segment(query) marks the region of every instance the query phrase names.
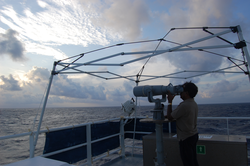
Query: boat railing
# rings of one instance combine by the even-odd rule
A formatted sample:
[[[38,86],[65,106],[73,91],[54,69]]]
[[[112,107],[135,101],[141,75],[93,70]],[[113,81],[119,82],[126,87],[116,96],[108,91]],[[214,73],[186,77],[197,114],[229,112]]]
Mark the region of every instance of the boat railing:
[[[125,146],[124,138],[124,134],[128,133],[143,134],[150,134],[151,132],[128,131],[124,131],[124,127],[125,123],[124,120],[129,119],[133,119],[134,117],[123,117],[121,118],[116,118],[85,123],[84,124],[74,125],[64,127],[56,128],[49,129],[40,131],[39,134],[47,133],[48,132],[57,131],[74,128],[77,127],[86,126],[86,135],[87,139],[86,143],[81,144],[67,148],[59,150],[49,153],[41,155],[42,157],[46,157],[60,153],[77,148],[84,146],[87,146],[87,162],[82,165],[92,165],[92,162],[99,160],[111,154],[117,153],[119,151],[121,156],[125,157],[125,148],[129,147],[132,148],[142,148],[142,147],[127,145]],[[120,121],[120,132],[112,135],[95,140],[91,141],[91,125],[101,123],[110,122],[113,121]],[[108,151],[107,154],[102,155],[97,157],[93,159],[91,153],[91,144],[113,137],[120,135],[120,142],[121,146],[120,147],[113,150]],[[25,136],[29,136],[30,154],[30,158],[35,155],[34,154],[34,149],[32,149],[34,142],[34,137],[36,134],[35,130],[34,132],[30,131],[30,132],[5,136],[0,136],[0,140],[2,140],[21,137]],[[229,120],[250,120],[250,117],[198,117],[198,120],[226,120],[227,126],[226,125],[227,135],[231,134],[230,133],[229,124]],[[250,135],[246,135],[246,139],[250,139]],[[137,118],[148,118],[146,117],[135,117]],[[171,133],[171,129],[169,132]],[[171,123],[168,124],[171,125]]]
[[[229,124],[229,120],[250,120],[250,117],[198,117],[198,119],[205,120],[226,120],[227,127],[226,125],[227,135],[231,134],[230,133]],[[250,135],[246,135],[246,138],[249,139],[250,139]]]

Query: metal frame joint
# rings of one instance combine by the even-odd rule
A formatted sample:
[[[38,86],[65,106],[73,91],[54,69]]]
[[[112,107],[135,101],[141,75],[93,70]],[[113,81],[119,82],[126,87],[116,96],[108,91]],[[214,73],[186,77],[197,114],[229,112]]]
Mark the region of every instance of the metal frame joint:
[[[240,49],[244,47],[246,47],[246,42],[245,41],[241,41],[239,42],[234,44],[234,46],[236,49]]]
[[[234,34],[235,33],[239,31],[238,30],[237,26],[232,26],[234,27],[230,27],[230,28]]]

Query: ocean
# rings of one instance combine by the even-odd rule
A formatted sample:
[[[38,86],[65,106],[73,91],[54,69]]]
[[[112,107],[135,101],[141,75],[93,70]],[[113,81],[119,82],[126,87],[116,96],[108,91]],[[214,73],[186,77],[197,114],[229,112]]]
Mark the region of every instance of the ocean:
[[[120,117],[125,115],[121,109],[121,107],[83,107],[79,108],[47,108],[44,117],[43,123],[41,129],[42,130],[49,128],[56,128],[71,125],[75,125],[83,123],[99,121],[99,120],[110,119]],[[32,129],[36,130],[40,115],[41,109],[26,109],[22,108],[18,109],[0,108],[0,137],[3,136],[24,133]],[[198,117],[250,117],[250,103],[231,103],[229,104],[209,104],[199,105],[199,112]],[[29,157],[29,136],[5,140],[0,140],[0,165],[2,165],[25,159]],[[227,124],[226,120],[198,120],[198,131],[202,134],[214,134],[227,135]],[[246,135],[250,136],[250,120],[229,120],[229,131],[231,135]],[[152,116],[151,110],[153,109],[153,106],[138,106],[137,116]],[[40,156],[43,152],[43,148],[45,141],[45,137],[42,133],[39,138],[35,154]],[[248,153],[250,153],[250,142],[248,142]],[[36,126],[33,125],[36,115],[38,115],[36,119]]]

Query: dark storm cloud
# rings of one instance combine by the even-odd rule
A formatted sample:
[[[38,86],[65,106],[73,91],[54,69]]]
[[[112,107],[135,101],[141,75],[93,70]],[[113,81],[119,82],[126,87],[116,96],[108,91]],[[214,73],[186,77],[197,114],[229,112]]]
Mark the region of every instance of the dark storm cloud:
[[[17,32],[11,29],[8,29],[5,34],[1,34],[0,32],[0,56],[9,55],[12,60],[17,61],[22,61],[26,59],[24,55],[25,49],[24,44],[16,38]]]
[[[101,85],[93,86],[81,84],[81,83],[74,81],[74,79],[70,79],[67,75],[54,75],[52,85],[50,93],[52,95],[59,96],[63,96],[73,98],[85,99],[89,98],[97,100],[105,100],[106,98],[105,92],[104,94],[105,88]],[[30,80],[32,80],[32,83],[28,83],[30,84],[34,87],[35,87],[39,86],[45,88],[48,83],[50,74],[49,70],[45,68],[33,67],[33,69],[26,74],[26,77]]]
[[[61,83],[54,82],[54,83],[51,90],[51,94],[53,95],[69,97],[74,98],[88,98],[88,96],[84,90],[86,89],[84,88],[82,88],[79,84],[75,83],[72,82],[71,85],[65,85]]]
[[[106,99],[106,95],[104,93],[105,88],[102,86],[100,85],[96,87],[92,86],[87,86],[86,91],[91,97],[93,99],[100,100],[104,100]]]
[[[127,92],[132,92],[134,86],[132,85],[135,85],[130,82],[126,81],[124,81],[123,84],[123,86]]]
[[[169,54],[165,57],[170,61],[170,63],[175,65],[178,69],[183,70],[193,70],[198,71],[202,70],[205,71],[214,70],[218,68],[221,65],[222,59],[221,57],[208,54],[201,52],[194,52],[190,53],[185,53]]]
[[[53,95],[69,97],[74,98],[78,98],[85,99],[90,98],[98,100],[105,100],[106,98],[105,94],[104,93],[105,88],[102,86],[101,85],[97,86],[84,86],[77,82],[75,82],[71,79],[70,79],[65,75],[59,75],[54,77],[53,85],[51,89],[51,94]]]
[[[119,88],[115,88],[111,90],[108,90],[107,93],[108,99],[112,101],[124,103],[123,102],[129,99],[131,99],[132,96],[128,96],[127,93],[128,92],[121,87],[117,87]]]
[[[18,81],[14,79],[12,75],[10,73],[9,78],[7,78],[4,76],[0,76],[0,78],[3,82],[5,84],[1,85],[0,84],[0,88],[4,90],[11,91],[19,91],[23,89],[21,88]]]
[[[213,93],[227,92],[234,91],[239,87],[237,83],[232,83],[226,80],[223,80],[219,82],[215,85],[214,86],[212,90]]]

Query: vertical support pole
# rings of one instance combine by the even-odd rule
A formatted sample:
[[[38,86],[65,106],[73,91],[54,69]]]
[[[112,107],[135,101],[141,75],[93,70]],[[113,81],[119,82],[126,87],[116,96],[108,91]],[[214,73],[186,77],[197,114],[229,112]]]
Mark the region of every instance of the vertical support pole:
[[[242,48],[243,55],[245,55],[247,60],[247,68],[249,79],[250,82],[250,72],[249,74],[250,68],[250,58],[249,53],[247,49],[247,46],[246,46]],[[238,33],[238,37],[240,41],[245,41],[243,37],[243,35],[240,25],[237,26]]]
[[[227,120],[227,134],[229,137],[229,128],[228,117]]]
[[[168,122],[169,129],[169,133],[172,133],[171,128],[171,122]]]
[[[136,130],[135,132],[136,128],[136,118],[137,108],[137,104],[138,100],[136,96],[136,107],[134,117],[134,127],[133,140],[132,154],[133,157],[134,155],[134,146],[135,134]],[[136,86],[138,86],[139,78],[138,80],[138,76],[137,74],[136,81]]]
[[[86,130],[87,144],[87,160],[88,166],[92,166],[92,154],[91,139],[91,124],[89,124],[85,127],[87,127]]]
[[[124,136],[124,120],[123,117],[120,121],[120,137],[121,151],[122,158],[125,158],[125,151]]]
[[[40,117],[39,123],[38,126],[36,133],[35,141],[33,147],[34,145],[33,152],[35,149],[37,142],[40,131],[41,126],[45,110],[49,94],[53,78],[54,72],[55,72],[56,62],[55,62],[53,66],[53,71],[52,69],[51,75],[50,77],[48,86],[45,98],[44,97],[44,102],[42,110]],[[30,157],[33,158],[34,156],[34,152],[33,153],[32,152],[33,156]]]
[[[227,130],[228,140],[229,142],[229,129],[228,118],[226,119],[227,121]]]
[[[159,166],[166,166],[164,162],[164,153],[163,138],[163,129],[162,125],[163,127],[162,123],[156,123],[156,145],[157,157],[157,161],[156,165]]]
[[[164,108],[162,106],[161,101],[166,101],[164,95],[163,98],[161,100],[159,99],[154,100],[155,104],[155,107],[153,111],[150,112],[153,112],[153,119],[155,122],[156,140],[156,147],[157,157],[156,155],[157,162],[155,162],[155,165],[158,166],[166,166],[166,164],[164,162],[164,152],[163,135],[163,123],[165,118],[164,115],[163,110]]]
[[[29,137],[30,151],[30,158],[33,158],[34,156],[34,135],[32,131]]]

